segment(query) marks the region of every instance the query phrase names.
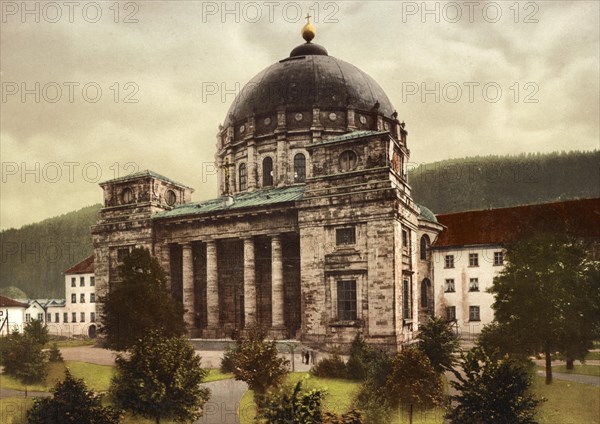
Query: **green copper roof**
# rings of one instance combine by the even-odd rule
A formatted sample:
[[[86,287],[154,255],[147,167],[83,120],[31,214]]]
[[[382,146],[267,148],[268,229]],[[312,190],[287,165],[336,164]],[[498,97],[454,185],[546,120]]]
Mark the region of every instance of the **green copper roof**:
[[[360,130],[362,131],[356,131],[348,133],[338,136],[327,139],[317,143],[312,144],[311,146],[320,145],[356,139],[372,136],[382,135],[388,133],[388,131]]]
[[[435,215],[431,210],[426,207],[421,205],[416,205],[420,208],[420,213],[419,218],[435,223],[439,223]]]
[[[150,170],[144,170],[138,172],[120,177],[102,182],[99,184],[113,183],[118,182],[122,182],[137,179],[143,177],[153,177],[183,187],[190,188],[190,187],[175,181],[162,175]]]
[[[168,211],[159,212],[153,216],[153,219],[157,219],[191,215],[200,215],[215,212],[233,210],[263,206],[295,201],[300,199],[304,196],[305,185],[297,185],[288,187],[264,189],[252,192],[245,192],[232,195],[233,201],[228,205],[226,201],[226,197],[223,197],[195,203],[184,204]]]

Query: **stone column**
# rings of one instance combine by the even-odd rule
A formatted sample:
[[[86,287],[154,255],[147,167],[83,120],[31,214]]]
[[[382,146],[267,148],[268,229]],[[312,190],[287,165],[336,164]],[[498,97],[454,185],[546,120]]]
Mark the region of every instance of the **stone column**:
[[[207,315],[207,321],[208,337],[215,338],[219,327],[219,301],[217,259],[217,250],[216,241],[212,240],[206,241],[206,257],[207,279],[206,301]]]
[[[195,297],[193,271],[193,260],[192,247],[191,243],[182,244],[182,280],[183,292],[182,294],[184,311],[184,320],[189,331],[192,332],[195,327]]]
[[[244,238],[244,312],[245,328],[255,324],[256,324],[256,292],[255,269],[255,256],[254,241],[252,237]]]
[[[271,298],[272,308],[272,328],[277,333],[282,333],[284,329],[284,295],[283,272],[282,250],[281,245],[281,239],[279,235],[272,236],[272,294]],[[275,335],[279,336],[282,334],[277,334]]]

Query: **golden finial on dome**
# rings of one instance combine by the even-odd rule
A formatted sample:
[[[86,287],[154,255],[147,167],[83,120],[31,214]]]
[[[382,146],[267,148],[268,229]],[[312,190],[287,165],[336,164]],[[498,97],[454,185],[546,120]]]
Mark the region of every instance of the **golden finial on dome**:
[[[309,14],[306,16],[307,22],[303,27],[301,31],[302,37],[307,41],[305,42],[310,43],[314,38],[316,33],[316,29],[313,24],[310,23],[310,19],[311,17]]]

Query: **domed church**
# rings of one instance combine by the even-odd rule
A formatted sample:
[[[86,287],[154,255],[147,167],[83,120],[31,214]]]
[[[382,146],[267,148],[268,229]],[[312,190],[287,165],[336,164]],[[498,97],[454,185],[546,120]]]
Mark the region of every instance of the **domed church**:
[[[316,30],[309,22],[301,31],[306,42],[292,50],[289,56],[272,65],[250,80],[234,101],[217,135],[216,160],[220,198],[192,203],[192,188],[148,170],[100,184],[104,192],[104,205],[92,230],[95,253],[96,287],[100,294],[120,279],[116,267],[134,246],[149,249],[166,271],[174,297],[183,303],[190,337],[206,339],[224,338],[241,333],[251,324],[267,328],[272,338],[297,340],[315,346],[336,346],[350,343],[359,332],[367,342],[394,350],[411,339],[418,324],[434,313],[430,246],[442,229],[432,212],[413,202],[406,169],[409,156],[406,128],[385,92],[375,80],[355,66],[330,55],[324,47],[312,42]]]

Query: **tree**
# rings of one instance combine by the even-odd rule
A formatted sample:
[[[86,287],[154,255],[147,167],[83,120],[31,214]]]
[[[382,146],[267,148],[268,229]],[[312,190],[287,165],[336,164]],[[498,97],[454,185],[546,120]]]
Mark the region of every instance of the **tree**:
[[[187,339],[180,337],[167,338],[154,330],[137,342],[131,349],[129,357],[118,355],[116,361],[116,373],[111,382],[110,393],[112,400],[118,407],[153,420],[159,424],[161,419],[173,419],[177,421],[191,421],[201,416],[203,406],[210,396],[210,391],[200,386],[207,373],[201,366],[201,358],[197,355]]]
[[[361,335],[357,333],[350,347],[349,358],[346,365],[348,377],[355,380],[364,380],[367,376],[369,366],[370,358],[372,351],[366,343]]]
[[[103,300],[104,304],[100,332],[106,336],[105,342],[107,347],[116,350],[126,350],[149,331],[155,331],[166,336],[179,336],[184,334],[186,329],[183,319],[183,306],[174,300],[166,284],[166,275],[156,258],[152,257],[147,249],[138,248],[133,250],[125,259],[119,268],[120,282],[115,282]]]
[[[425,354],[421,350],[414,348],[405,348],[395,356],[392,362],[392,369],[386,381],[385,392],[392,407],[404,406],[408,408],[409,412],[409,422],[412,424],[413,406],[422,409],[427,409],[441,404],[443,399],[442,383],[440,375],[436,372]]]
[[[599,264],[588,260],[585,249],[581,243],[562,235],[545,232],[535,234],[514,244],[507,249],[508,263],[502,272],[495,279],[490,291],[495,297],[493,307],[500,331],[513,337],[512,349],[525,354],[543,352],[546,360],[546,384],[552,383],[551,354],[557,351],[566,352],[568,356],[581,356],[586,353],[600,318],[600,281],[594,277]]]
[[[499,360],[497,355],[489,355],[481,348],[475,348],[462,357],[462,371],[453,371],[457,381],[452,381],[451,385],[457,390],[458,394],[450,398],[455,407],[448,412],[447,416],[452,424],[462,424],[466,422],[474,424],[535,424],[535,410],[540,401],[532,397],[528,392],[531,383],[528,372],[521,361],[516,361],[507,356]]]
[[[27,414],[29,424],[52,424],[56,423],[73,424],[116,424],[120,422],[120,413],[111,407],[102,407],[101,398],[88,390],[83,380],[73,378],[68,369],[65,372],[65,379],[57,384],[52,390],[53,396],[48,398],[40,398],[35,400],[33,405]]]
[[[48,342],[48,331],[39,321],[34,320],[27,323],[22,334],[15,330],[7,337],[3,344],[1,359],[5,374],[13,376],[25,384],[31,384],[40,382],[44,380],[47,374],[47,358],[43,348],[44,344]]]
[[[237,341],[233,356],[234,372],[235,379],[246,382],[251,390],[253,390],[255,402],[260,410],[264,403],[264,397],[268,389],[280,385],[288,372],[289,361],[279,357],[275,341],[265,341],[266,333],[259,327],[255,326],[248,329],[247,334]]]
[[[32,320],[26,324],[24,330],[24,334],[35,342],[42,346],[46,345],[49,341],[49,335],[47,327],[41,321],[37,320]]]
[[[454,353],[459,349],[459,342],[456,333],[452,331],[446,321],[441,318],[430,318],[425,324],[420,327],[420,332],[419,337],[421,341],[418,345],[418,348],[423,351],[430,361],[435,371],[440,374],[447,370],[452,369],[454,362]]]
[[[49,362],[63,362],[64,360],[61,353],[59,348],[58,347],[57,343],[53,343],[49,351],[48,358]]]

